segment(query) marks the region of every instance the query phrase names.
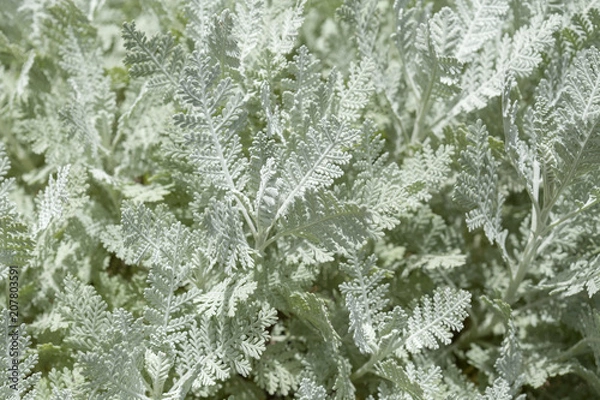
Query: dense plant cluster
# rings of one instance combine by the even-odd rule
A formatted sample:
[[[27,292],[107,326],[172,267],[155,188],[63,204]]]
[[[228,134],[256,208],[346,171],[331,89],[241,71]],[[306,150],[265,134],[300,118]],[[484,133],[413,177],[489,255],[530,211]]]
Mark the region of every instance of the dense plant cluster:
[[[512,0],[92,0],[3,0],[0,9],[0,266],[2,338],[0,397],[8,399],[138,399],[142,400],[209,399],[391,400],[426,399],[587,399],[600,397],[600,146],[600,5],[592,1]]]

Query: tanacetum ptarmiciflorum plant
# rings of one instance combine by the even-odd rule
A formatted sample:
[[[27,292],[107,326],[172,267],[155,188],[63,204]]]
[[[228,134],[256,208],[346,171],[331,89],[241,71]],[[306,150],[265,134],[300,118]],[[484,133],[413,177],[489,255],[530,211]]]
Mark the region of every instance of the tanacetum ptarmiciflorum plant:
[[[115,0],[4,0],[0,8],[0,282],[4,291],[0,397],[8,399],[138,399],[142,400],[209,399],[393,400],[424,399],[588,399],[600,396],[600,102],[600,6],[587,1],[510,0],[326,0],[165,1]]]

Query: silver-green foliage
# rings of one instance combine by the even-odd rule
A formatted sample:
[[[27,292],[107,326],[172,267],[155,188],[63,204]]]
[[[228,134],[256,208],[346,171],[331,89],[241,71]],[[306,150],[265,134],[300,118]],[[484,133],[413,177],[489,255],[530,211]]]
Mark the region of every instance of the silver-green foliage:
[[[587,2],[472,0],[218,1],[7,1],[0,5],[0,285],[9,288],[9,266],[19,267],[20,384],[16,392],[0,381],[3,397],[37,399],[263,399],[269,396],[303,399],[503,399],[544,398],[545,391],[587,385],[582,398],[600,394],[598,335],[600,158],[600,51],[594,46],[600,36],[600,10]],[[0,363],[5,371],[11,360],[4,351]],[[3,322],[7,320],[9,301],[2,303]],[[9,346],[6,323],[2,344]]]

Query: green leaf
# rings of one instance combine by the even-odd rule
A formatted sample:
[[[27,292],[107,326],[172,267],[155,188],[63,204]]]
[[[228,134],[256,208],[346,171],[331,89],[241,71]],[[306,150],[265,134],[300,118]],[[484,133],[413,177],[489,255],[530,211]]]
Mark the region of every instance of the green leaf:
[[[438,341],[444,344],[450,344],[453,335],[451,331],[459,331],[463,326],[463,320],[467,315],[467,309],[470,304],[471,294],[463,290],[455,290],[448,288],[436,290],[433,297],[425,296],[421,299],[420,304],[414,308],[411,316],[409,317],[403,340],[405,348],[411,353],[415,353],[419,351],[423,348],[436,349],[439,347]]]
[[[378,375],[390,381],[395,385],[395,389],[406,393],[416,400],[421,399],[425,399],[424,391],[418,383],[412,381],[403,369],[398,365],[396,361],[390,359],[379,363],[375,365],[375,370]]]
[[[502,229],[502,208],[504,201],[504,197],[499,189],[498,165],[492,154],[489,146],[487,129],[480,119],[476,124],[468,127],[467,138],[469,145],[461,154],[462,172],[458,175],[455,197],[463,206],[471,209],[466,215],[467,228],[471,231],[482,226],[489,241],[499,245],[505,258],[509,257],[505,249],[505,243],[508,232]]]

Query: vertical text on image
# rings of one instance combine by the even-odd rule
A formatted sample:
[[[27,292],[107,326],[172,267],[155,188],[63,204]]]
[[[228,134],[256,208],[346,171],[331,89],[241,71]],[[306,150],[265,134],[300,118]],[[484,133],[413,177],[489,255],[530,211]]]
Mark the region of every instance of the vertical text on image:
[[[7,333],[8,353],[10,360],[8,371],[8,378],[11,383],[10,386],[13,390],[18,390],[19,372],[19,326],[18,322],[19,310],[18,296],[19,286],[19,270],[17,266],[9,266],[9,283],[8,306],[8,326]]]

